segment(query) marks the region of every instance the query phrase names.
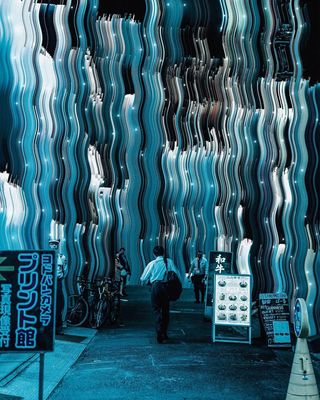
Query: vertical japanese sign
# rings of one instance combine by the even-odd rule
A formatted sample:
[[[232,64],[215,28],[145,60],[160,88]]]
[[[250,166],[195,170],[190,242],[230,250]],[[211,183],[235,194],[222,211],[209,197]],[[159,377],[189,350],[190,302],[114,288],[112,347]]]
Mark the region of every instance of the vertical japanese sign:
[[[206,288],[205,314],[205,317],[211,319],[212,317],[212,309],[214,289],[214,278],[215,274],[230,274],[232,271],[232,252],[225,252],[211,251],[210,253],[208,270]]]
[[[5,251],[0,253],[0,351],[34,351],[53,351],[54,337],[55,313],[55,299],[56,285],[55,278],[56,274],[55,265],[55,255],[54,251]]]
[[[215,252],[211,251],[210,254],[209,262],[212,266],[212,269],[215,274],[228,274],[232,273],[232,253],[230,252]]]

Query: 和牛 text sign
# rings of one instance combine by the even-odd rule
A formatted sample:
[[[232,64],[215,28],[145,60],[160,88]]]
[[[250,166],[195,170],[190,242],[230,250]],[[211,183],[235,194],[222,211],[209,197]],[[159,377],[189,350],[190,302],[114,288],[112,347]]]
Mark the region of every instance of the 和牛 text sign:
[[[39,352],[53,351],[54,341],[55,309],[55,290],[56,286],[55,279],[56,274],[55,267],[55,255],[54,251],[4,251],[0,253],[0,351],[26,351]]]
[[[232,253],[230,252],[225,252],[211,251],[210,254],[209,263],[211,268],[215,274],[228,274],[232,273]]]

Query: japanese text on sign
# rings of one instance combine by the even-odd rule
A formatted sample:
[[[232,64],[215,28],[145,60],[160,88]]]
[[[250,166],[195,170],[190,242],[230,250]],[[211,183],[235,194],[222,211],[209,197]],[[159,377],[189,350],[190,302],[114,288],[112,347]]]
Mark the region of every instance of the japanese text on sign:
[[[11,317],[11,304],[12,284],[3,284],[1,288],[0,296],[0,348],[5,346],[5,348],[9,347],[10,341]]]
[[[15,333],[15,344],[16,348],[36,348],[37,330],[35,326],[38,323],[37,318],[32,311],[36,308],[38,301],[38,294],[37,290],[38,282],[38,275],[37,271],[39,260],[39,254],[35,253],[21,253],[18,258],[20,263],[18,271],[18,282],[19,288],[17,296],[21,300],[17,305],[17,327]]]
[[[216,258],[215,260],[217,264],[215,270],[216,272],[221,273],[225,270],[224,263],[226,262],[226,258],[221,256],[221,254],[219,254]]]
[[[0,258],[6,263],[5,279],[0,280],[0,351],[53,351],[54,345],[54,325],[55,303],[55,255],[54,251],[33,250],[29,251],[4,251],[0,252]]]
[[[41,283],[41,293],[40,316],[40,321],[43,326],[48,326],[51,321],[52,312],[52,308],[53,304],[52,305],[53,279],[53,258],[51,254],[42,255],[41,276],[42,274]]]

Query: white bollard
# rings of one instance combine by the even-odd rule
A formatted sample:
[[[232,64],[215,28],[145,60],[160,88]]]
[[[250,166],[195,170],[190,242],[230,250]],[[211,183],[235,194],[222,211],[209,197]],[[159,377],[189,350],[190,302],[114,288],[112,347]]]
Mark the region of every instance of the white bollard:
[[[311,359],[308,347],[307,338],[309,335],[309,325],[307,307],[304,299],[297,299],[295,306],[295,318],[294,325],[297,338],[297,342],[287,393],[286,400],[319,400],[319,394]]]

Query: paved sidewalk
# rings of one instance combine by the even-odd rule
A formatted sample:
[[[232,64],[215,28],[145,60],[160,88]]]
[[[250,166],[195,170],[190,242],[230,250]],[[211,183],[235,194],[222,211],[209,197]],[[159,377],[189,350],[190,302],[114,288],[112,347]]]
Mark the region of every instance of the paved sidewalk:
[[[128,300],[122,307],[122,323],[116,328],[107,327],[99,331],[85,351],[50,396],[50,400],[154,400],[158,399],[169,400],[285,400],[293,357],[291,349],[272,350],[258,339],[258,319],[254,318],[254,338],[253,345],[211,342],[211,323],[203,321],[203,305],[193,303],[193,290],[184,290],[182,299],[171,305],[171,321],[168,334],[170,338],[168,344],[157,344],[155,339],[154,324],[150,303],[150,294],[147,288],[128,287]],[[314,365],[319,383],[319,362],[316,358]]]
[[[129,298],[122,300],[122,317],[118,326],[102,328],[99,332],[86,328],[69,328],[66,335],[57,339],[55,352],[46,354],[45,379],[45,399],[56,400],[152,400],[160,399],[177,400],[285,400],[293,356],[291,349],[272,350],[256,338],[259,334],[255,317],[254,341],[252,345],[211,342],[211,323],[203,321],[203,305],[193,304],[193,294],[191,290],[185,290],[182,299],[171,306],[171,322],[169,332],[170,340],[168,344],[160,345],[155,342],[154,325],[149,299],[150,295],[147,288],[129,287]],[[39,368],[38,355],[0,354],[0,400],[38,400],[38,378]],[[313,360],[317,378],[319,383],[320,355],[315,354]]]
[[[38,400],[39,355],[32,353],[2,353],[0,356],[0,400],[12,400],[16,399],[33,400]],[[46,353],[45,358],[44,383],[44,399],[48,398],[50,394],[76,361],[96,334],[96,330],[85,328],[67,328],[64,335],[58,336],[55,345],[55,351],[51,353]]]

